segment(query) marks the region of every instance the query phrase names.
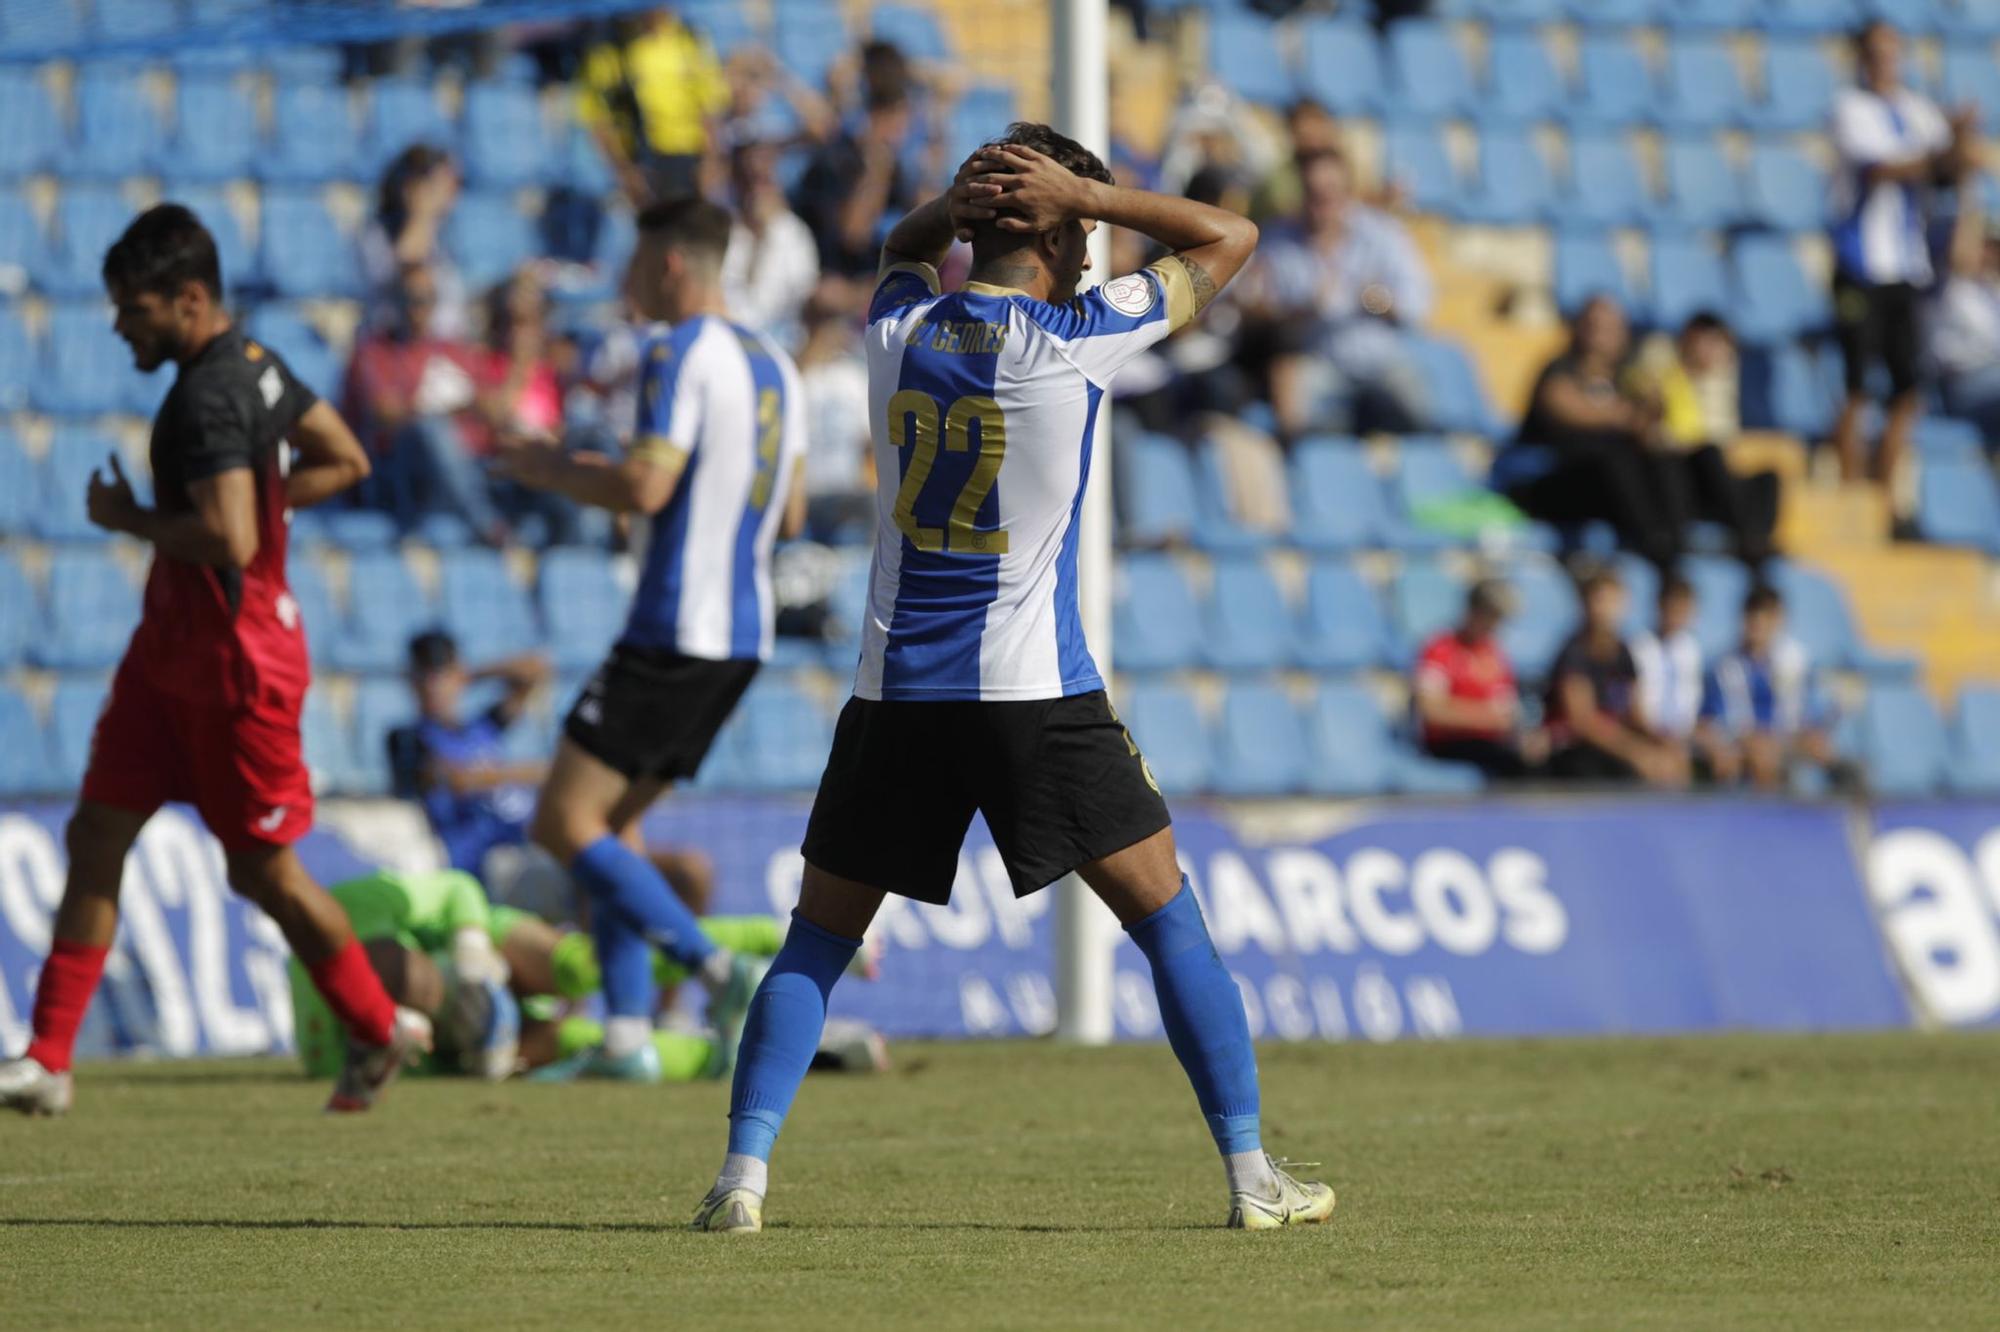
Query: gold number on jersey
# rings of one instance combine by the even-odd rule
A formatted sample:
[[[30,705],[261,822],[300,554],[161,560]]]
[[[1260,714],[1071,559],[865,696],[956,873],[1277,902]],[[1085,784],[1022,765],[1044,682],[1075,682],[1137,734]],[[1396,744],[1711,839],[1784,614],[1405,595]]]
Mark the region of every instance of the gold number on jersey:
[[[751,508],[761,511],[769,504],[774,488],[780,453],[782,417],[779,392],[774,388],[765,388],[758,394],[757,417],[759,430],[756,468],[750,498]]]
[[[898,449],[912,449],[893,509],[896,526],[919,551],[975,555],[1003,555],[1009,551],[1008,534],[1004,529],[984,530],[974,527],[977,515],[994,486],[1004,458],[1006,443],[1004,414],[995,400],[984,396],[963,396],[941,413],[937,400],[919,390],[903,389],[892,395],[888,405],[889,436]],[[974,423],[978,429],[977,459],[953,506],[948,529],[918,526],[913,509],[932,471],[940,444],[950,453],[970,450]]]

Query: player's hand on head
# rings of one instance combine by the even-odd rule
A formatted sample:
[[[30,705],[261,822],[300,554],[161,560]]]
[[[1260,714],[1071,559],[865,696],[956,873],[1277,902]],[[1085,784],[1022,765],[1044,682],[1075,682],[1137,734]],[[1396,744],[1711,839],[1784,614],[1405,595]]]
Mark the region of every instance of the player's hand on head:
[[[88,485],[87,500],[87,516],[93,524],[110,531],[122,531],[127,529],[137,505],[130,483],[123,471],[119,455],[114,452],[108,458],[109,476],[102,470],[93,471]]]
[[[1025,233],[1049,231],[1071,220],[1089,216],[1090,183],[1045,155],[1021,145],[992,145],[981,151],[990,168],[975,179],[1001,187],[994,206],[1000,211],[994,225],[1004,230]]]

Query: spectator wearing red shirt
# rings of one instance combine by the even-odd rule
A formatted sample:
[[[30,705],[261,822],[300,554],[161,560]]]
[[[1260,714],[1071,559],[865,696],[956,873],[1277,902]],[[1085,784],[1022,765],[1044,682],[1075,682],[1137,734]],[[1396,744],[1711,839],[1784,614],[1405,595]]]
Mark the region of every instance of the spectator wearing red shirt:
[[[1458,625],[1432,638],[1419,656],[1414,678],[1414,701],[1423,750],[1437,758],[1473,764],[1495,780],[1518,779],[1530,776],[1546,753],[1540,734],[1519,731],[1520,695],[1514,672],[1496,636],[1509,611],[1508,589],[1495,579],[1476,583],[1468,595],[1464,616]]]

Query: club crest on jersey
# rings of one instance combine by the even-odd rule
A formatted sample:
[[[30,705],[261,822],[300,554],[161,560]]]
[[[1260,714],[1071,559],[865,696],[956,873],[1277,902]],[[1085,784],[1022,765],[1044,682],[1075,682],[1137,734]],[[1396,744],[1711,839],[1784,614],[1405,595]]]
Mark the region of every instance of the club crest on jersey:
[[[1122,314],[1135,317],[1144,314],[1154,306],[1157,299],[1153,283],[1141,274],[1129,274],[1106,283],[1102,289],[1107,303]]]
[[[275,365],[266,368],[257,380],[257,387],[267,410],[275,407],[283,395],[284,389],[282,379]]]

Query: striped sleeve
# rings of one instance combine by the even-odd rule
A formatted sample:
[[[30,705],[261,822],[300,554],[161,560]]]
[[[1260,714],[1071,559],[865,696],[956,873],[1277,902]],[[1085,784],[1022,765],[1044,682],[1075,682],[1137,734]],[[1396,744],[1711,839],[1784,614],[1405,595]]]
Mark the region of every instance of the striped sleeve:
[[[630,452],[635,456],[670,465],[682,464],[695,447],[700,425],[700,395],[697,377],[685,372],[696,342],[690,334],[696,323],[692,320],[664,336],[651,339],[643,351],[639,374],[639,416]]]
[[[938,295],[941,289],[940,277],[932,265],[918,261],[900,261],[887,264],[881,273],[868,309],[867,322],[871,324],[912,305]]]
[[[1105,282],[1063,307],[1046,307],[1055,317],[1038,320],[1046,331],[1063,341],[1068,358],[1087,378],[1101,385],[1131,360],[1187,324],[1195,314],[1195,296],[1187,269],[1171,255],[1146,269]]]

